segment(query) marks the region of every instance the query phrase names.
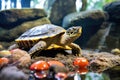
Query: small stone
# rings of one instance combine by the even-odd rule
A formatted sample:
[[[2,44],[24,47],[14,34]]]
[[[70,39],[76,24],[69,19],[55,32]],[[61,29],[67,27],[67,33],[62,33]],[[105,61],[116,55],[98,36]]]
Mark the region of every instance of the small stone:
[[[2,58],[0,58],[0,68],[5,65],[9,63],[9,59],[4,57]]]
[[[112,49],[111,52],[112,53],[116,55],[120,55],[120,49],[116,48],[114,49]]]
[[[7,57],[11,55],[11,52],[8,50],[3,50],[1,51],[0,52],[0,57]]]
[[[28,80],[25,73],[17,68],[16,66],[7,66],[3,68],[0,72],[0,80]]]
[[[21,66],[26,66],[29,62],[30,64],[31,59],[30,55],[25,51],[20,49],[15,49],[11,50],[12,55],[12,59],[13,61],[17,61],[21,63],[18,64]]]
[[[0,45],[0,49],[4,48],[2,47],[4,46]]]

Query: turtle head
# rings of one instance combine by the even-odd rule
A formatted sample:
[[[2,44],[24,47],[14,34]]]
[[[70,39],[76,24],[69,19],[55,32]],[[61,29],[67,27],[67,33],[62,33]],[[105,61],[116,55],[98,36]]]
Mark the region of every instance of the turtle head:
[[[76,40],[77,38],[81,36],[82,31],[82,27],[80,26],[72,26],[74,27],[70,27],[70,28],[66,30],[66,32],[63,36],[61,40],[61,44],[69,44]]]
[[[82,31],[82,27],[80,26],[72,26],[74,27],[69,27],[71,28],[67,29],[66,34],[70,37],[79,37],[81,35]]]

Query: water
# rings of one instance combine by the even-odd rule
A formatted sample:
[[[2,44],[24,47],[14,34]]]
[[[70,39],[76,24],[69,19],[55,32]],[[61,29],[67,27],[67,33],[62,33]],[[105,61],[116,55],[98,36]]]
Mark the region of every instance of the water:
[[[102,37],[100,41],[99,40],[99,44],[97,52],[99,52],[101,49],[106,47],[105,44],[106,38],[109,34],[112,24],[111,22],[109,25],[105,30],[105,32]]]
[[[98,73],[88,72],[86,75],[85,80],[110,80],[109,76],[103,73]]]

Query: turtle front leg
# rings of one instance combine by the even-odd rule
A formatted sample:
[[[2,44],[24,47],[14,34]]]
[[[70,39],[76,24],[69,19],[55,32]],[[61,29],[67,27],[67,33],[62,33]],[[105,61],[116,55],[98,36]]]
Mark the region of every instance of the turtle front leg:
[[[39,54],[34,53],[38,51],[39,51],[39,52],[43,50],[47,47],[47,45],[45,41],[40,41],[34,45],[28,52],[31,56],[32,57],[36,55],[37,55]]]
[[[72,48],[72,53],[77,56],[81,56],[81,50],[80,46],[74,43],[70,43],[72,44],[67,45]]]

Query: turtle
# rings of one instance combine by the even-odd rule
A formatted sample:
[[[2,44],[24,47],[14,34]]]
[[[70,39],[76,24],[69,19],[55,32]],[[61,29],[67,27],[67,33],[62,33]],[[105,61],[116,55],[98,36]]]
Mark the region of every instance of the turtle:
[[[32,28],[23,33],[22,35],[15,40],[18,45],[20,48],[29,49],[28,52],[31,56],[31,57],[38,54],[39,53],[35,53],[38,51],[41,52],[42,50],[57,49],[61,48],[62,49],[69,49],[73,51],[71,52],[75,55],[80,56],[81,54],[81,50],[80,46],[72,42],[75,41],[79,36],[80,38],[80,36],[82,32],[82,27],[80,26],[76,26],[70,27],[70,28],[66,30],[62,27],[57,25],[51,24],[42,24],[44,25],[40,25]]]

